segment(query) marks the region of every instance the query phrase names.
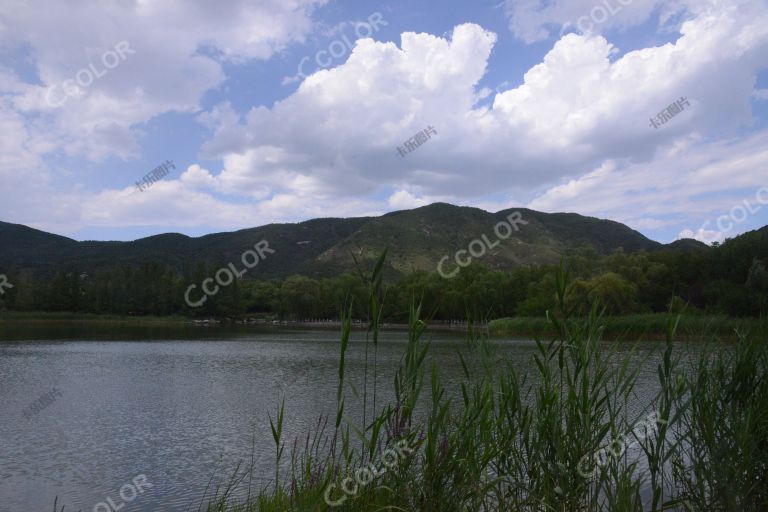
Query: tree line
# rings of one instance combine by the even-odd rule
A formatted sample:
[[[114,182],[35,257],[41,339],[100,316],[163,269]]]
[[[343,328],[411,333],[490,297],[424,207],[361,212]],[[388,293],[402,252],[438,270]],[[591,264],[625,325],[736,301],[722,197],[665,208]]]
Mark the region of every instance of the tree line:
[[[343,304],[351,301],[355,318],[366,318],[368,286],[364,276],[352,271],[333,278],[315,278],[299,275],[274,280],[240,279],[225,287],[199,307],[193,308],[185,303],[184,296],[190,284],[199,283],[222,267],[219,263],[200,262],[194,268],[182,271],[158,262],[148,262],[135,267],[123,266],[90,272],[82,268],[62,268],[52,277],[37,276],[27,269],[11,269],[6,273],[13,287],[0,296],[0,310],[90,313],[100,314],[244,318],[257,316],[290,320],[336,319]],[[768,313],[768,236],[742,237],[708,249],[628,254],[621,250],[602,256],[589,247],[570,252],[565,259],[573,280],[568,297],[575,309],[584,312],[595,302],[605,307],[608,314],[621,315],[687,309],[690,313],[724,314],[734,316],[756,316]],[[486,319],[510,316],[540,316],[552,306],[555,290],[554,267],[547,265],[523,267],[508,271],[490,269],[474,263],[449,280],[433,272],[418,271],[389,281],[386,286],[386,308],[388,321],[404,321],[412,302],[421,300],[429,313],[437,320],[460,320],[469,317]]]

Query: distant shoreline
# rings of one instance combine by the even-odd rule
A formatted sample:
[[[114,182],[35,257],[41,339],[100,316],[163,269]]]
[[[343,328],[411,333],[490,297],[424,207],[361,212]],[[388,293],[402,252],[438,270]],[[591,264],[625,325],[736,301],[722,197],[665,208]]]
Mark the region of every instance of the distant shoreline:
[[[297,321],[248,318],[239,320],[210,318],[201,319],[197,318],[177,316],[161,317],[143,316],[106,315],[72,313],[24,312],[6,312],[0,313],[0,323],[33,323],[37,324],[54,323],[86,323],[148,325],[156,325],[163,324],[179,326],[183,325],[199,327],[222,326],[254,326],[278,328],[283,327],[295,327],[334,330],[338,330],[342,327],[340,320],[316,321]],[[433,330],[437,330],[467,332],[467,323],[433,322],[428,325]],[[384,323],[380,326],[386,330],[408,330],[408,323]],[[367,322],[360,320],[355,320],[352,325],[353,330],[367,329]],[[485,329],[485,324],[475,324]]]
[[[113,323],[158,324],[162,323],[169,324],[182,324],[190,321],[187,318],[178,316],[159,317],[151,316],[102,315],[89,313],[37,312],[27,312],[5,311],[0,313],[0,323],[20,323],[27,322],[42,323],[65,322],[104,323]]]
[[[163,317],[34,312],[5,312],[0,313],[0,325],[26,324],[83,323],[89,324],[147,326],[234,327],[297,328],[328,330],[341,330],[341,322],[337,320],[294,321],[253,318],[238,319],[196,318],[177,316]],[[680,320],[675,339],[683,341],[714,339],[727,340],[736,338],[736,330],[744,332],[765,327],[768,321],[755,318],[736,318],[721,316],[695,315],[683,315]],[[630,341],[641,339],[648,340],[664,340],[667,333],[669,314],[658,313],[604,318],[605,326],[603,339]],[[488,323],[474,323],[475,327],[487,332],[491,338],[539,338],[546,339],[552,334],[550,325],[545,317],[513,317],[493,320]],[[467,332],[467,322],[434,321],[429,323],[429,331]],[[381,323],[381,329],[389,331],[408,330],[408,323]],[[368,323],[362,320],[354,320],[352,330],[366,330]]]
[[[763,332],[768,324],[768,319],[752,318],[737,318],[713,315],[680,315],[674,339],[682,341],[711,340],[732,340],[737,339],[736,331],[745,332],[756,330]],[[608,317],[603,318],[605,327],[602,337],[603,339],[631,341],[641,339],[653,341],[666,339],[670,320],[676,317],[667,313],[648,314]],[[552,326],[545,317],[516,317],[493,320],[488,326],[491,337],[512,336],[547,337],[552,334]],[[577,322],[582,320],[572,320]]]

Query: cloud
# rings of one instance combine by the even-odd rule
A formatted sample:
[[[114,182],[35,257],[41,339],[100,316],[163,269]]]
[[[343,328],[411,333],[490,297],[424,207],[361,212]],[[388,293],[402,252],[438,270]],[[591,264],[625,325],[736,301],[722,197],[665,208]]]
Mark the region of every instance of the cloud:
[[[427,196],[417,196],[405,190],[398,190],[388,198],[387,203],[389,207],[396,210],[411,209],[431,204],[437,202],[446,201],[450,201],[450,198]]]
[[[504,8],[509,20],[509,27],[514,36],[528,44],[548,39],[554,35],[561,35],[566,30],[576,31],[580,33],[602,34],[611,29],[632,27],[644,23],[654,15],[658,15],[660,27],[664,27],[685,13],[691,16],[699,15],[707,8],[720,4],[719,0],[506,0]]]
[[[693,223],[715,223],[716,218],[747,199],[756,205],[758,201],[755,194],[768,195],[761,191],[767,184],[764,171],[768,166],[768,131],[763,131],[742,140],[730,140],[713,143],[692,139],[677,147],[670,147],[664,155],[652,161],[639,163],[611,162],[579,178],[551,188],[529,203],[530,208],[545,211],[569,211],[617,220],[639,229],[656,229]],[[724,240],[724,233],[707,230],[705,225],[696,232],[696,239],[709,243]],[[682,238],[692,238],[693,231],[689,229]]]
[[[142,124],[168,112],[198,112],[203,94],[221,85],[225,79],[223,64],[236,64],[251,59],[267,59],[288,45],[302,40],[312,27],[310,17],[314,9],[328,0],[262,0],[258,2],[234,0],[219,4],[204,0],[149,2],[99,2],[95,0],[80,0],[74,4],[48,0],[6,0],[0,4],[0,123],[4,133],[0,148],[0,176],[7,191],[0,207],[0,217],[68,234],[85,224],[98,224],[107,218],[119,225],[118,215],[127,213],[118,206],[114,215],[88,208],[89,203],[99,204],[99,197],[113,197],[115,191],[85,192],[80,182],[82,175],[62,167],[60,157],[79,158],[100,162],[116,158],[128,160],[140,157],[143,139]],[[105,68],[102,57],[124,41],[129,50],[112,69]],[[66,97],[63,82],[76,79],[81,70],[81,83],[88,83],[88,75],[99,75],[91,84]],[[146,211],[133,211],[126,216],[140,223]],[[107,211],[115,205],[101,204]]]
[[[332,198],[322,199],[297,195],[279,194],[257,202],[236,202],[217,197],[208,190],[202,191],[190,176],[194,175],[205,180],[204,170],[190,167],[181,180],[167,180],[156,183],[144,192],[139,192],[134,188],[119,190],[106,190],[90,197],[82,206],[81,214],[90,226],[125,227],[146,226],[164,227],[171,226],[176,230],[204,226],[210,229],[222,231],[258,226],[276,222],[294,222],[298,220],[331,216],[329,212],[342,217],[382,215],[384,211],[377,202],[365,199],[347,201],[341,204]]]
[[[642,217],[644,218],[634,219],[628,222],[629,227],[638,230],[656,230],[663,227],[674,225],[680,223],[676,220],[659,220],[661,219]]]
[[[306,79],[295,94],[275,105],[272,109],[259,108],[249,111],[245,124],[226,124],[218,129],[217,136],[204,146],[205,157],[225,159],[224,181],[245,180],[247,175],[280,191],[291,191],[295,185],[318,194],[341,194],[347,196],[373,192],[386,182],[409,181],[416,192],[441,178],[434,176],[430,168],[441,147],[459,134],[456,125],[471,108],[473,100],[473,88],[483,75],[496,36],[475,25],[464,25],[456,28],[451,41],[426,34],[405,33],[402,37],[402,49],[390,43],[377,43],[370,39],[359,40],[347,62],[333,69],[320,71]],[[405,159],[399,157],[395,148],[430,123],[437,127],[438,135]]]
[[[94,0],[80,0],[77,7],[53,0],[29,3],[25,0],[6,0],[0,7],[0,51],[11,53],[27,52],[32,55],[36,79],[21,82],[12,69],[0,67],[0,90],[10,101],[13,108],[31,118],[41,116],[46,121],[35,128],[52,143],[51,149],[61,149],[69,155],[82,155],[95,161],[115,156],[123,159],[136,156],[139,150],[137,125],[166,112],[194,112],[200,110],[200,99],[204,93],[222,84],[225,79],[222,62],[239,63],[251,59],[267,59],[291,43],[302,41],[311,28],[310,14],[313,8],[328,0],[264,0],[257,2],[234,0],[219,4],[204,0],[149,2],[98,2]],[[77,78],[79,72],[92,66],[91,75],[102,75],[75,94],[66,97],[63,82]],[[112,69],[105,68],[102,57],[122,41],[129,49]],[[88,70],[80,74],[80,84],[89,83]],[[82,30],[66,30],[61,27],[88,27]]]
[[[654,12],[667,21],[686,8],[676,41],[622,54],[607,38],[596,33],[563,35],[523,77],[504,76],[504,69],[493,71],[519,86],[497,93],[481,87],[498,36],[476,24],[460,24],[446,37],[405,31],[398,44],[360,38],[346,60],[305,78],[294,93],[270,106],[238,112],[228,98],[195,118],[212,133],[199,154],[205,161],[189,166],[178,179],[162,181],[145,194],[127,196],[124,190],[74,191],[54,194],[56,206],[73,213],[69,229],[79,225],[160,225],[238,227],[321,216],[365,215],[439,200],[501,208],[519,204],[550,211],[576,211],[610,217],[650,230],[704,216],[738,196],[738,190],[754,187],[766,160],[767,131],[750,132],[755,78],[768,52],[768,6],[755,0],[740,2],[676,2],[661,14],[657,2],[627,6],[623,24],[641,24]],[[295,0],[274,8],[276,29],[252,34],[243,1],[214,14],[201,1],[187,11],[174,2],[156,6],[130,3],[98,7],[101,22],[127,10],[126,36],[113,26],[95,26],[94,42],[84,59],[83,42],[62,41],[66,55],[59,63],[55,34],[47,39],[37,67],[41,84],[24,83],[13,70],[0,68],[0,91],[5,91],[2,116],[20,138],[4,147],[8,157],[39,168],[40,156],[59,150],[96,158],[111,156],[129,158],[139,151],[136,124],[168,111],[199,112],[201,94],[219,86],[225,78],[222,65],[268,56],[308,33],[307,19],[315,2]],[[66,78],[113,42],[118,33],[136,49],[135,59],[128,59],[80,97],[54,112],[40,106],[44,86]],[[539,12],[557,13],[557,21],[593,4],[579,0],[566,10],[564,2],[521,2],[520,20],[532,38],[555,23]],[[0,47],[11,41],[41,46],[41,23],[23,17],[12,15],[25,26],[0,37]],[[649,127],[649,118],[684,95],[691,105],[658,130]],[[429,125],[438,133],[403,159],[396,148]],[[186,24],[164,23],[175,12]]]
[[[721,243],[725,240],[726,236],[724,233],[713,230],[707,230],[702,227],[695,232],[690,229],[686,229],[680,232],[676,240],[687,239],[694,239],[710,245],[715,242]]]
[[[225,160],[221,180],[267,186],[276,193],[307,192],[345,197],[377,193],[388,188],[403,189],[417,196],[455,197],[462,201],[504,191],[518,196],[570,176],[578,176],[614,162],[643,162],[666,157],[671,148],[678,151],[696,146],[692,143],[752,124],[751,97],[756,70],[765,64],[759,56],[768,49],[767,10],[758,4],[737,8],[724,4],[720,10],[684,23],[677,43],[647,48],[616,57],[616,49],[603,37],[568,34],[557,42],[540,63],[528,70],[520,87],[492,95],[490,106],[478,106],[478,85],[497,37],[475,24],[458,25],[450,38],[405,32],[400,45],[360,39],[348,60],[333,69],[320,71],[305,80],[296,93],[268,108],[254,108],[240,121],[230,116],[204,148],[205,157]],[[692,105],[660,130],[650,128],[649,118],[684,96]],[[398,156],[396,148],[429,124],[439,133],[405,158]]]

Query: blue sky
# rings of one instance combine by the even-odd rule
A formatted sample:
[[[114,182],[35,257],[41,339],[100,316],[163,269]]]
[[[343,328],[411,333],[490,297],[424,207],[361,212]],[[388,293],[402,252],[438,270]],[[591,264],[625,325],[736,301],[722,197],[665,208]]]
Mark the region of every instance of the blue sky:
[[[128,240],[165,232],[195,235],[319,217],[371,215],[443,201],[495,211],[518,206],[553,212],[567,211],[620,221],[663,243],[688,236],[712,243],[768,223],[768,6],[763,0],[555,0],[435,1],[233,0],[224,4],[202,0],[101,2],[81,0],[71,5],[52,0],[6,0],[0,8],[0,173],[3,185],[0,220],[24,224],[77,239]],[[177,166],[166,177],[140,193],[134,184],[167,159]],[[396,149],[428,125],[438,134],[403,158]],[[684,96],[685,110],[654,130],[649,119]]]

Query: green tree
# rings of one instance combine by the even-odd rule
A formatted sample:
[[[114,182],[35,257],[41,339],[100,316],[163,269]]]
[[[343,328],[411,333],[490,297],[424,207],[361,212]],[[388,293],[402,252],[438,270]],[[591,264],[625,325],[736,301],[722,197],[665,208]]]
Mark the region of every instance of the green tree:
[[[750,268],[746,284],[748,290],[751,298],[756,307],[756,313],[763,315],[768,313],[768,272],[763,262],[755,258]]]
[[[638,307],[637,300],[637,287],[632,283],[615,272],[608,272],[588,280],[576,280],[571,286],[568,296],[569,302],[574,309],[581,314],[585,314],[594,302],[605,309],[607,314],[614,315],[628,314],[636,311]]]

